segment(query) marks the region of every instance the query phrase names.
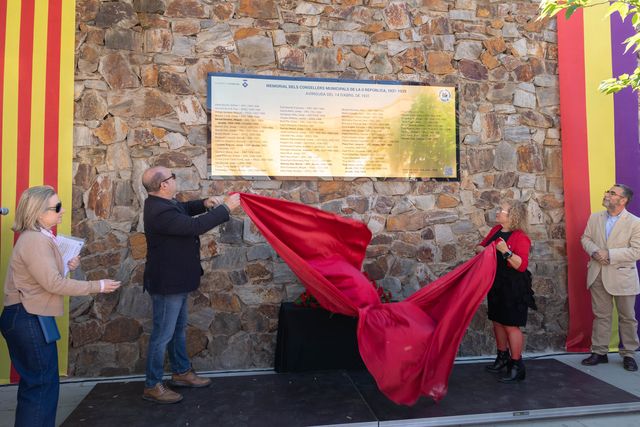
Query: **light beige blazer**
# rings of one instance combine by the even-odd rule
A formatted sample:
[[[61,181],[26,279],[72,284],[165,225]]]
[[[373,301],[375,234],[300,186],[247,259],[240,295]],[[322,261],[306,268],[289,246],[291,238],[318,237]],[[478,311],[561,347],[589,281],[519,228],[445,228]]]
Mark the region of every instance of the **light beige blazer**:
[[[64,266],[62,256],[51,238],[39,232],[27,230],[22,232],[15,245],[10,258],[4,285],[4,306],[22,303],[26,311],[32,314],[50,316],[62,316],[64,312],[63,295],[77,296],[100,292],[101,288],[100,281],[80,281],[64,277]]]
[[[587,289],[591,286],[601,271],[602,273],[602,283],[609,294],[619,296],[640,294],[640,285],[636,265],[636,261],[640,259],[640,219],[624,209],[607,239],[606,235],[606,211],[597,212],[591,215],[581,241],[583,248],[590,256],[594,251],[603,249],[609,251],[610,265],[603,266],[592,258],[588,264]]]

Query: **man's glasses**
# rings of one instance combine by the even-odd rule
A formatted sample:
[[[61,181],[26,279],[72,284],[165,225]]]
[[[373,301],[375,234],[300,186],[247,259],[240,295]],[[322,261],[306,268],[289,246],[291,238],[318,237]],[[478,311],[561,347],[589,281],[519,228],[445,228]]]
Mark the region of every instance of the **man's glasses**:
[[[53,207],[48,207],[44,210],[53,210],[57,213],[60,213],[62,207],[62,203],[60,202],[59,202]]]
[[[162,183],[166,182],[171,179],[174,179],[175,181],[176,175],[174,173],[170,173],[172,174],[167,178],[163,180],[160,183],[160,187]]]
[[[614,191],[605,191],[604,194],[605,196],[608,195],[611,197],[616,196],[623,197],[625,197],[620,194],[619,194]]]

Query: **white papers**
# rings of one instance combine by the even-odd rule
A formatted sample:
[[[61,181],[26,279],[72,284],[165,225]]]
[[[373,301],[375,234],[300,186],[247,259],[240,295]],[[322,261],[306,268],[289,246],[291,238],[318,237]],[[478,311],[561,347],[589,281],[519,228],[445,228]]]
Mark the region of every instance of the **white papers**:
[[[84,244],[84,240],[83,239],[65,235],[59,233],[56,237],[59,243],[59,247],[58,247],[62,257],[65,270],[64,273],[65,278],[69,272],[68,263],[71,259],[79,255],[81,249]]]

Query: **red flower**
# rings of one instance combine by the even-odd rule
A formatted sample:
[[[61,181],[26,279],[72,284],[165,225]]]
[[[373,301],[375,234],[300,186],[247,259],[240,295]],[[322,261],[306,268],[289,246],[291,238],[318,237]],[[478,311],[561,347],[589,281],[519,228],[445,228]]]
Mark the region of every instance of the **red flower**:
[[[304,293],[300,295],[300,298],[303,300],[301,301],[306,301],[307,299],[306,295]]]
[[[311,307],[316,308],[318,308],[318,304],[314,303],[311,303]]]

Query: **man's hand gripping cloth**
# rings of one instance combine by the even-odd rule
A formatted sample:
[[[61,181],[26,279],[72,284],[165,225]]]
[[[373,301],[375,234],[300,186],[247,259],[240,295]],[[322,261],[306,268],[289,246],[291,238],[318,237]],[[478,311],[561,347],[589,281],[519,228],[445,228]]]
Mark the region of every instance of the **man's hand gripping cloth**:
[[[361,356],[381,391],[394,402],[412,406],[421,395],[431,397],[437,401],[444,397],[456,354],[465,331],[478,307],[492,285],[496,269],[496,257],[495,244],[453,271],[429,284],[400,303],[382,304],[374,288],[360,270],[372,235],[365,224],[304,205],[257,195],[241,193],[241,205],[264,237],[319,302],[330,311],[359,318],[357,335]]]

